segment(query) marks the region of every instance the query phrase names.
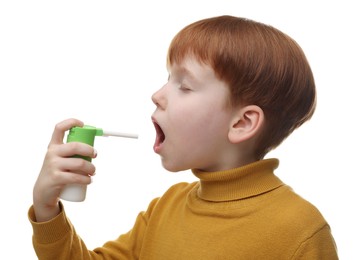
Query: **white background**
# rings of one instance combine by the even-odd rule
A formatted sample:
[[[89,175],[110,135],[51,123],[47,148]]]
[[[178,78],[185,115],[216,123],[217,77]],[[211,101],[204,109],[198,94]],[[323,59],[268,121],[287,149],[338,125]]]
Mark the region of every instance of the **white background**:
[[[318,91],[318,107],[312,120],[298,130],[268,157],[278,157],[281,162],[277,175],[304,197],[317,206],[330,224],[337,243],[341,259],[358,259],[357,246],[357,169],[356,165],[357,143],[357,32],[358,17],[352,1],[233,1],[88,1],[19,1],[0,1],[0,145],[0,203],[1,208],[0,217],[0,259],[36,259],[31,242],[32,230],[26,214],[32,202],[32,189],[40,168],[54,125],[65,118],[76,117],[91,125],[111,130],[137,132],[140,136],[139,140],[97,137],[95,144],[99,154],[95,162],[98,171],[93,184],[89,185],[86,202],[81,203],[64,202],[67,213],[89,248],[94,248],[130,229],[138,212],[145,209],[152,198],[159,196],[171,185],[179,181],[194,181],[190,172],[169,173],[162,169],[160,159],[152,150],[155,133],[150,118],[154,106],[151,101],[151,94],[165,83],[167,76],[165,67],[166,51],[173,36],[184,26],[199,19],[225,14],[246,17],[272,25],[293,37],[305,51],[314,72]]]

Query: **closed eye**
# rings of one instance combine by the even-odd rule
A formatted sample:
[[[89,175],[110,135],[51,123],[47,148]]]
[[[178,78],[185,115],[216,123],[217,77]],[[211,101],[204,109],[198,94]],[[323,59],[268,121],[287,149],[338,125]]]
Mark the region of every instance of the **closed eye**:
[[[192,91],[192,89],[185,85],[181,84],[179,88],[181,90],[186,92],[191,91]]]

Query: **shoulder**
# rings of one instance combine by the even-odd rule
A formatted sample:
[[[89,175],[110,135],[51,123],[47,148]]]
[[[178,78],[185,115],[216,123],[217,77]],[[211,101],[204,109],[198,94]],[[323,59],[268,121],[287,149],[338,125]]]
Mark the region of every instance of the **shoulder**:
[[[305,199],[301,196],[296,193],[288,186],[286,186],[283,193],[275,200],[271,206],[275,208],[276,216],[274,217],[280,227],[284,230],[290,230],[296,234],[302,234],[303,237],[310,237],[318,231],[328,225],[328,224],[324,217],[321,213],[319,209],[309,201]]]
[[[317,207],[311,203],[311,202],[304,198],[300,195],[295,192],[288,185],[285,198],[284,197],[282,201],[285,206],[288,210],[284,211],[287,215],[294,214],[294,218],[298,221],[307,221],[313,219],[315,223],[318,219],[325,222],[323,216]]]
[[[332,235],[330,226],[318,208],[310,202],[291,190],[292,203],[290,207],[287,219],[285,223],[291,227],[293,227],[297,237],[297,250],[294,258],[315,259],[338,259],[337,252],[337,248],[334,239]]]
[[[291,248],[292,252],[296,256],[309,254],[310,252],[320,254],[324,254],[326,250],[328,254],[334,254],[335,250],[335,244],[331,232],[330,227],[326,220],[318,208],[309,201],[296,193],[287,185],[281,187],[275,192],[275,196],[271,197],[271,200],[266,200],[265,207],[263,207],[260,216],[265,215],[264,221],[259,225],[263,225],[269,235],[275,234],[276,239],[271,240],[272,247],[278,246],[278,244],[287,248]],[[337,259],[335,258],[323,258],[307,257],[304,259]],[[322,245],[325,245],[325,250],[322,249]]]

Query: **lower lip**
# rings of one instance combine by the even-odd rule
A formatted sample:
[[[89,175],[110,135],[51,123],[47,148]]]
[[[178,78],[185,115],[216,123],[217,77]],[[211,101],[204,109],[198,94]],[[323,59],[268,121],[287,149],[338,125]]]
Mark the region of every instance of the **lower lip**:
[[[158,144],[160,145],[155,144],[153,147],[154,152],[158,154],[159,154],[162,149],[162,143]]]

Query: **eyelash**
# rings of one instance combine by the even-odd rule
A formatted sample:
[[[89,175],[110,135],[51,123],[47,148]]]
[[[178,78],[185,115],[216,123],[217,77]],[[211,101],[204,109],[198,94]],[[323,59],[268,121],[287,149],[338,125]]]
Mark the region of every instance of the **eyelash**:
[[[191,89],[187,87],[186,86],[181,84],[179,88],[181,90],[185,92],[190,91],[191,91]]]
[[[188,92],[193,90],[191,89],[184,84],[180,84],[180,85],[178,89],[184,92]],[[169,73],[167,81],[169,82],[169,81],[171,77],[171,76]]]

